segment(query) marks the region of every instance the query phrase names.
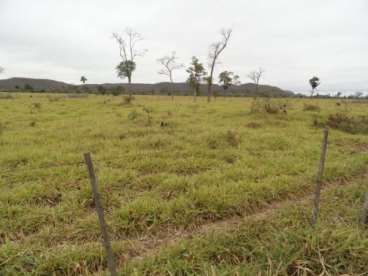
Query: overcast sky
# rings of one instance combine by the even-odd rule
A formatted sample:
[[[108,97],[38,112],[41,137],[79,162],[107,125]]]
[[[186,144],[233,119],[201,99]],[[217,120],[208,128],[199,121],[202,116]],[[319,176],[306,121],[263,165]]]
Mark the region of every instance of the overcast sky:
[[[145,56],[137,59],[137,69],[133,77],[133,82],[153,82],[166,81],[165,77],[156,73],[160,68],[156,59],[175,50],[181,63],[188,64],[193,55],[198,56],[201,62],[207,64],[208,46],[220,38],[219,31],[224,27],[233,29],[233,35],[228,47],[220,58],[221,62],[217,68],[216,77],[221,70],[231,70],[238,74],[242,82],[249,82],[247,75],[249,71],[261,67],[267,70],[261,82],[300,92],[309,91],[308,79],[314,75],[321,77],[321,91],[354,90],[368,91],[368,0],[362,0],[215,0],[72,0],[0,0],[0,65],[6,69],[0,78],[18,77],[49,78],[78,84],[81,75],[86,75],[90,83],[121,82],[117,77],[114,68],[120,61],[117,43],[112,39],[111,32],[122,32],[127,27],[131,27],[142,34],[144,40],[138,45],[148,51]],[[184,68],[174,76],[176,81],[185,81],[186,75]]]

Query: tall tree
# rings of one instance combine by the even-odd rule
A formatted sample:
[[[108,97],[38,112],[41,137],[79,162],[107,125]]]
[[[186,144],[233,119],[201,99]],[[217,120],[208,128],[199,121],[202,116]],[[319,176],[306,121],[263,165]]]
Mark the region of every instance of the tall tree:
[[[123,35],[117,33],[113,33],[113,37],[118,44],[119,48],[119,54],[122,60],[116,67],[118,77],[123,78],[127,78],[129,86],[129,97],[132,98],[132,93],[130,87],[132,79],[132,75],[136,68],[136,61],[135,63],[136,58],[145,54],[147,50],[139,50],[136,44],[142,40],[141,34],[137,32],[130,28],[127,28]]]
[[[81,76],[80,80],[84,85],[86,83],[87,79],[85,76]]]
[[[172,100],[174,99],[173,82],[173,71],[179,69],[183,67],[185,65],[177,63],[177,59],[175,51],[170,54],[172,55],[168,55],[158,59],[158,61],[163,67],[158,73],[162,75],[166,75],[169,79],[170,83],[170,91],[169,91],[172,96]]]
[[[314,76],[309,80],[309,84],[310,84],[312,89],[311,93],[311,97],[313,97],[315,90],[320,84],[320,79],[318,77]]]
[[[259,85],[260,80],[263,75],[265,71],[264,69],[260,68],[258,70],[252,71],[248,74],[248,78],[250,78],[254,83],[256,87],[256,95],[258,95]]]
[[[136,68],[136,63],[130,60],[126,60],[128,61],[123,61],[119,63],[116,67],[118,77],[124,79],[124,78],[128,78],[128,82],[130,86],[131,83],[131,80],[132,72],[134,72]]]
[[[200,63],[197,57],[192,57],[192,59],[191,66],[186,70],[189,75],[187,81],[189,85],[193,90],[193,100],[196,101],[196,98],[199,93],[200,89],[200,85],[201,83],[204,79],[206,75],[206,72],[204,67],[202,63]]]
[[[237,85],[240,84],[239,77],[239,76],[230,71],[224,71],[219,74],[219,82],[223,88],[225,90],[226,90],[233,85]]]
[[[219,57],[224,50],[227,46],[232,33],[232,29],[226,29],[228,30],[222,29],[221,34],[222,38],[221,41],[213,43],[210,47],[208,58],[209,60],[209,76],[207,77],[208,89],[208,102],[210,102],[213,95],[212,87],[213,83],[213,77],[216,63],[217,63]]]

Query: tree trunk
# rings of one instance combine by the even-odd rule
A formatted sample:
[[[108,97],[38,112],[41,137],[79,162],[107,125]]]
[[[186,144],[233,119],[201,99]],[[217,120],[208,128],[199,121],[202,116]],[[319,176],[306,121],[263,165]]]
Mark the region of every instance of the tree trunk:
[[[132,97],[131,84],[131,75],[129,75],[128,78],[128,90],[129,98],[131,101]]]
[[[208,86],[208,96],[207,101],[210,102],[211,101],[212,93],[212,83],[209,83]]]
[[[172,101],[174,101],[174,92],[173,89],[174,91],[173,86],[173,82],[171,81],[170,89],[171,97]]]
[[[208,78],[208,99],[207,97],[208,104],[211,100],[212,94],[213,76],[215,63],[217,58],[216,57],[213,61],[211,68],[210,75]]]

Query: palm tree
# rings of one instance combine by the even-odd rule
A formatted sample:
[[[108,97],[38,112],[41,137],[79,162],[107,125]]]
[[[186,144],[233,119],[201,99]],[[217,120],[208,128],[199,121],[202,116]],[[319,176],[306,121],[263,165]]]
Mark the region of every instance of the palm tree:
[[[315,90],[320,84],[320,79],[318,77],[314,76],[309,80],[309,82],[312,88],[311,95],[312,97],[314,94]]]
[[[81,76],[80,80],[84,85],[85,83],[87,80],[88,79],[84,76]]]

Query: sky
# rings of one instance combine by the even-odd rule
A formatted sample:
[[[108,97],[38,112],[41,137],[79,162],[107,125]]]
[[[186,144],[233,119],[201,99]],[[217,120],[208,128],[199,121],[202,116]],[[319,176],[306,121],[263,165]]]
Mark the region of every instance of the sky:
[[[176,51],[180,63],[188,67],[192,56],[196,56],[207,66],[209,45],[221,39],[220,32],[222,28],[231,28],[233,32],[228,46],[223,53],[216,68],[216,77],[223,70],[233,71],[240,76],[242,83],[251,82],[247,77],[249,72],[260,67],[266,71],[260,83],[273,85],[298,92],[306,93],[310,91],[308,80],[315,75],[321,78],[320,93],[343,91],[368,91],[368,0],[362,0],[251,0],[137,0],[133,1],[119,0],[0,0],[0,65],[6,69],[0,78],[20,77],[47,78],[78,84],[81,75],[85,75],[90,83],[126,82],[118,78],[114,68],[120,61],[118,46],[111,36],[113,32],[123,33],[127,26],[140,33],[144,39],[137,44],[139,48],[148,50],[144,56],[137,59],[137,69],[133,76],[133,83],[152,83],[168,80],[165,76],[157,74],[161,68],[156,59]],[[174,73],[174,81],[185,81],[188,75],[183,68]]]

